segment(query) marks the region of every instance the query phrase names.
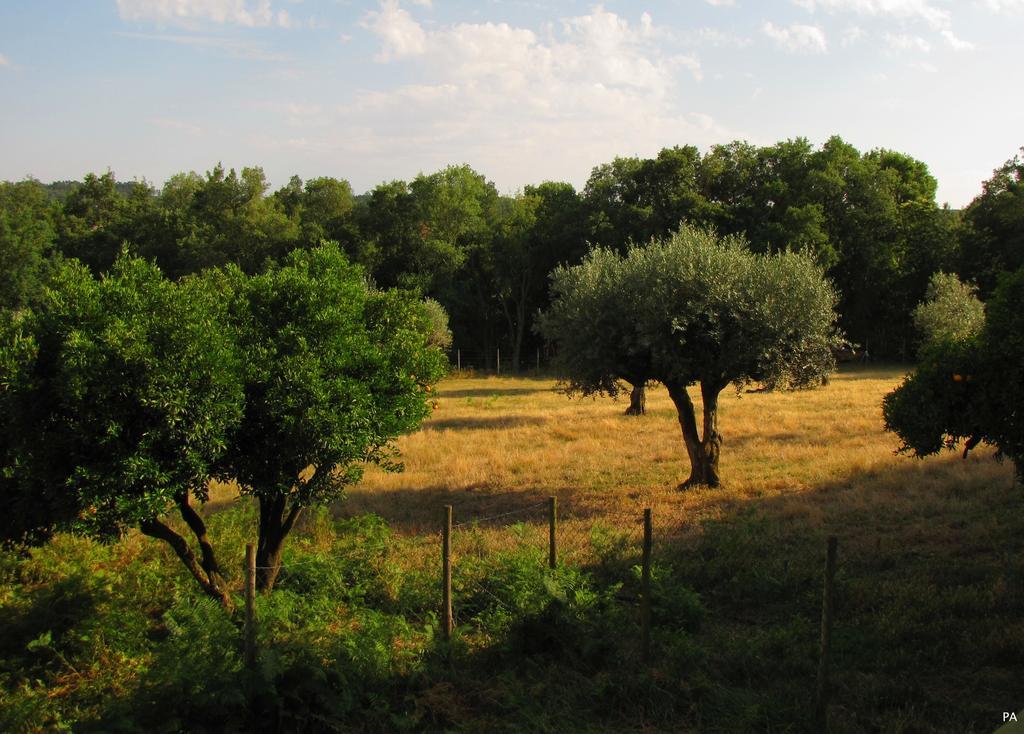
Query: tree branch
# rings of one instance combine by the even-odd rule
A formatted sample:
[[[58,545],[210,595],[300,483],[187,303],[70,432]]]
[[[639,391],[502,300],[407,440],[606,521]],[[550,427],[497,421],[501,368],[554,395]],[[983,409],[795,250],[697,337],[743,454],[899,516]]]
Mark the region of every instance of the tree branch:
[[[202,518],[191,505],[189,499],[189,495],[186,491],[177,498],[180,514],[195,536],[199,545],[202,555],[202,566],[212,584],[220,585],[221,573],[214,552],[213,547],[208,537],[205,523]]]
[[[143,534],[165,542],[169,544],[181,561],[208,595],[224,603],[224,595],[209,579],[196,559],[195,555],[184,538],[168,526],[155,518],[141,522],[140,527]]]

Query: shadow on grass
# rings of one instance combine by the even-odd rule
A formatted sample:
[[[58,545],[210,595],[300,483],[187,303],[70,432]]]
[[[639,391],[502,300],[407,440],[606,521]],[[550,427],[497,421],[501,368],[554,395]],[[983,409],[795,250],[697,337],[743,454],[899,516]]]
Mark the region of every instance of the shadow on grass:
[[[503,415],[492,417],[469,417],[432,420],[422,425],[421,432],[461,431],[504,429],[543,424],[547,422],[547,418],[527,415],[522,416],[510,415]]]
[[[1024,495],[1011,485],[1012,469],[986,461],[964,464],[952,457],[856,472],[799,493],[722,500],[709,521],[656,513],[652,663],[640,663],[636,565],[640,549],[633,541],[589,566],[546,574],[543,549],[504,551],[476,559],[456,554],[456,604],[463,625],[450,646],[435,640],[438,583],[435,564],[414,579],[387,577],[380,593],[401,599],[411,585],[418,601],[404,619],[385,606],[303,596],[284,587],[261,601],[260,624],[277,624],[282,633],[265,649],[257,675],[251,679],[240,669],[238,630],[219,621],[220,610],[210,602],[179,604],[169,612],[175,634],[158,645],[146,678],[101,720],[75,728],[84,731],[493,731],[808,732],[818,653],[821,580],[826,536],[840,537],[833,635],[831,732],[991,732],[1001,711],[1020,710],[1024,650]],[[443,504],[456,505],[456,522],[503,512],[525,513],[546,500],[541,491],[477,495],[428,487],[375,493],[338,509],[360,513],[376,508],[397,530],[435,532]],[[40,616],[65,605],[56,620],[91,613],[73,584],[33,600],[30,609]],[[20,646],[38,628],[24,610],[15,618],[0,618],[5,636],[12,623]],[[428,652],[409,653],[407,640]],[[325,620],[311,635],[315,614]]]
[[[846,363],[839,365],[833,376],[839,376],[848,380],[891,380],[894,371],[908,373],[914,368],[911,364],[880,362],[871,362],[867,363]]]
[[[438,397],[451,398],[469,398],[514,397],[520,397],[533,394],[557,392],[554,387],[515,387],[493,388],[446,389],[442,386],[437,391]]]
[[[942,457],[855,472],[804,491],[764,497],[724,496],[712,520],[701,521],[665,510],[655,514],[655,559],[671,570],[675,585],[693,588],[707,609],[698,644],[706,659],[682,700],[695,707],[699,731],[802,731],[808,726],[817,666],[822,575],[826,537],[834,533],[840,540],[832,661],[832,724],[836,732],[989,732],[998,713],[1021,708],[1019,681],[1024,671],[1024,491],[1012,484],[1012,468],[982,456],[966,463],[949,453]],[[456,522],[500,512],[521,513],[543,529],[544,491],[479,496],[426,487],[372,494],[345,512],[379,511],[399,532],[437,532],[444,504],[454,505]],[[560,503],[561,517],[605,522],[623,531],[624,568],[639,562],[638,536],[617,519]],[[526,663],[514,656],[494,658],[511,671]],[[583,531],[559,547],[594,541]],[[614,675],[611,667],[584,671],[589,676]],[[580,672],[564,668],[558,681],[573,679]],[[663,656],[678,654],[665,647],[660,665],[675,664]],[[680,713],[682,729],[694,720]],[[586,695],[608,696],[588,686]]]
[[[96,609],[97,600],[86,579],[79,574],[33,591],[25,604],[0,606],[0,658],[6,667],[14,662],[15,672],[25,673],[32,669],[45,666],[55,661],[54,648],[67,648],[69,654],[74,645],[67,640],[68,634],[92,616]],[[29,643],[48,633],[49,641],[34,650],[29,650]]]

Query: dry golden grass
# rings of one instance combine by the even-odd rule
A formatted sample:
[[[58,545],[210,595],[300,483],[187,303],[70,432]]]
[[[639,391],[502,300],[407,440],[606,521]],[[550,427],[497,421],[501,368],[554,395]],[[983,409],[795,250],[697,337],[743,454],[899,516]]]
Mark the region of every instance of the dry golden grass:
[[[615,526],[633,526],[643,507],[653,507],[656,525],[670,533],[687,535],[705,520],[726,517],[749,505],[804,530],[839,533],[846,543],[953,543],[962,534],[956,523],[990,504],[986,498],[1007,498],[1013,479],[1011,464],[994,461],[992,450],[982,448],[964,462],[953,452],[921,461],[894,454],[899,440],[882,429],[881,400],[901,380],[902,371],[894,368],[853,368],[842,371],[823,389],[788,393],[723,393],[719,423],[724,436],[721,489],[676,490],[689,471],[675,411],[663,387],[649,389],[647,416],[626,417],[624,400],[566,398],[549,379],[495,377],[445,380],[438,388],[438,409],[421,430],[398,441],[406,471],[392,475],[372,468],[335,511],[344,516],[373,512],[383,516],[399,533],[416,534],[436,531],[444,504],[453,504],[456,522],[523,510],[509,517],[542,524],[544,498],[557,495],[566,536],[588,532],[592,521],[602,517]],[[699,391],[691,391],[699,406]]]

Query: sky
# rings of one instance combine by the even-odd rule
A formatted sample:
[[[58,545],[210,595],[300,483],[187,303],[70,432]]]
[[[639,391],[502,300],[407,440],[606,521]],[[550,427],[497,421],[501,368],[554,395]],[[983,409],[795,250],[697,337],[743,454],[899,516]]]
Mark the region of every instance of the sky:
[[[760,146],[802,136],[817,146],[836,134],[863,151],[884,147],[924,160],[938,181],[938,202],[961,208],[980,192],[982,181],[1024,145],[1023,0],[676,0],[613,2],[491,0],[6,0],[0,3],[0,179],[66,180],[112,170],[119,180],[145,179],[158,187],[175,172],[260,165],[275,188],[294,175],[345,177],[358,194],[379,183],[466,162],[508,194],[545,180],[563,180],[582,188],[593,167],[619,156],[654,156],[662,147],[692,144],[702,149],[740,139]]]

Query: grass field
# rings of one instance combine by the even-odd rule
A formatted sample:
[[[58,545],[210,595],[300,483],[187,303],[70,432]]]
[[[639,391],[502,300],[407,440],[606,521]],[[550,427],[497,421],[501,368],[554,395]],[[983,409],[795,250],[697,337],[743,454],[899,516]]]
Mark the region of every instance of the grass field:
[[[626,417],[624,401],[567,399],[548,378],[451,377],[438,387],[436,412],[421,430],[399,440],[406,471],[396,475],[373,470],[328,514],[311,514],[289,542],[280,588],[261,602],[264,686],[277,697],[274,716],[241,705],[255,683],[241,687],[235,630],[203,603],[165,549],[134,534],[110,548],[62,536],[27,560],[5,557],[0,578],[0,622],[10,633],[0,647],[0,707],[0,729],[189,730],[206,720],[210,731],[227,728],[296,731],[808,731],[816,668],[822,562],[826,535],[839,537],[831,723],[834,732],[992,732],[1006,712],[1024,707],[1024,497],[1010,467],[982,448],[965,461],[952,453],[922,461],[895,455],[897,440],[882,430],[880,400],[902,376],[897,368],[842,370],[825,389],[792,394],[727,392],[721,404],[722,488],[676,491],[687,470],[676,416],[664,389],[650,390],[647,416]],[[639,520],[644,507],[653,509],[656,553],[654,662],[644,667],[638,659],[635,594]],[[436,644],[438,529],[444,504],[455,507],[455,609],[459,627],[454,648]],[[207,509],[226,567],[237,569],[253,510],[221,486]],[[545,577],[546,498],[560,499],[560,550],[567,568]],[[372,512],[388,526],[364,519]]]
[[[854,368],[842,371],[822,390],[783,394],[726,392],[721,407],[723,488],[680,492],[676,488],[688,471],[673,404],[660,386],[649,391],[647,416],[624,416],[624,401],[567,399],[550,380],[509,378],[452,379],[440,386],[438,410],[423,430],[400,441],[407,471],[396,476],[372,471],[339,510],[343,514],[377,513],[402,532],[434,530],[443,504],[453,504],[458,521],[531,507],[550,494],[559,498],[564,536],[579,548],[596,518],[637,532],[641,508],[652,507],[657,538],[669,547],[708,607],[703,632],[746,660],[733,672],[739,706],[752,706],[779,681],[772,678],[789,665],[794,646],[811,655],[816,636],[819,567],[828,534],[839,536],[841,592],[837,636],[835,727],[841,731],[989,731],[1001,721],[1001,713],[1024,706],[1024,495],[1014,482],[1011,462],[997,462],[989,448],[974,452],[966,461],[954,452],[922,461],[896,455],[897,438],[883,431],[880,399],[900,381],[900,369]],[[508,533],[481,531],[494,549],[508,543]],[[800,684],[776,689],[778,695],[798,695],[791,705],[800,707]],[[813,670],[795,666],[809,691]],[[751,727],[774,730],[768,722],[748,722]]]

